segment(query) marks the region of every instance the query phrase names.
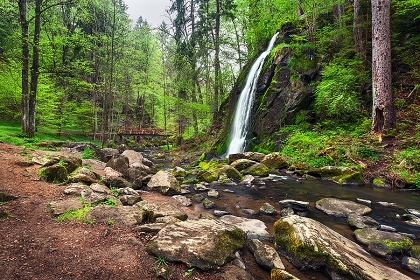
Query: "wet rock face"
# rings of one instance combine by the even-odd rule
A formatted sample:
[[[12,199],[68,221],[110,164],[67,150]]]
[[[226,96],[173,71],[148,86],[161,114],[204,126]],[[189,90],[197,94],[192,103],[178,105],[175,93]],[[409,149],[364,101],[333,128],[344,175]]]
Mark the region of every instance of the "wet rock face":
[[[308,268],[319,269],[326,268],[326,272],[333,276],[334,279],[412,279],[407,276],[382,264],[364,250],[361,246],[346,238],[317,221],[308,218],[292,215],[278,220],[274,225],[274,237],[276,245],[296,267],[303,269]],[[343,276],[345,278],[334,278]]]
[[[351,201],[332,198],[325,198],[316,202],[316,208],[319,209],[329,215],[340,217],[348,217],[349,214],[363,215],[372,211],[370,207]]]
[[[147,251],[152,254],[163,258],[168,261],[175,262],[181,262],[185,264],[189,267],[197,267],[204,270],[214,269],[223,265],[234,258],[235,251],[243,247],[245,243],[245,236],[243,231],[234,226],[213,220],[204,219],[198,220],[189,220],[168,225],[161,230],[156,236],[152,238],[147,247]]]

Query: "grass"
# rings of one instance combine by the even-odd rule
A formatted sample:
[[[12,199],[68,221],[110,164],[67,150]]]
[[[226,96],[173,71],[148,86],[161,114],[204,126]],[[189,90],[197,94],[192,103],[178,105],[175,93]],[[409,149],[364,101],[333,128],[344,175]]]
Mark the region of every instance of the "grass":
[[[93,220],[87,218],[87,215],[89,211],[90,211],[92,207],[88,205],[85,205],[85,207],[73,210],[70,210],[62,214],[56,218],[56,221],[73,221],[89,223],[93,223]]]
[[[21,130],[20,123],[16,122],[6,122],[0,120],[0,141],[12,144],[19,146],[24,146],[30,148],[36,147],[36,144],[46,141],[58,141],[67,141],[94,142],[93,140],[85,136],[76,134],[70,134],[63,136],[57,136],[57,130],[51,128],[45,127],[39,127],[33,138],[28,138]],[[95,143],[99,145],[99,142]]]

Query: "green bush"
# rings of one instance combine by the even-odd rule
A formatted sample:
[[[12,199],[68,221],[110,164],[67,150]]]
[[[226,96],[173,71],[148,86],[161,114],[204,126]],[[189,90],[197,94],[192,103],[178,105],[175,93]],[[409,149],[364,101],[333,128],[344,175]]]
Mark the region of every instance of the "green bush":
[[[345,61],[343,62],[332,62],[328,65],[327,65],[322,73],[322,80],[315,89],[316,95],[315,107],[317,115],[321,120],[329,117],[342,120],[349,120],[355,117],[359,116],[359,112],[361,107],[361,90],[360,86],[365,74],[360,72],[357,61]]]

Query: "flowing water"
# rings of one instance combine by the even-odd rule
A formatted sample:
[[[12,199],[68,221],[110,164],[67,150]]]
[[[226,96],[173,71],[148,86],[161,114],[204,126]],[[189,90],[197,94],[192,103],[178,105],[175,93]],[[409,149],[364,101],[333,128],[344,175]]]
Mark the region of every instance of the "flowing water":
[[[216,203],[216,209],[227,211],[233,215],[258,219],[264,221],[270,234],[273,235],[273,225],[281,216],[277,214],[273,216],[259,214],[252,216],[244,213],[242,209],[252,209],[257,212],[264,203],[268,202],[280,212],[281,208],[279,204],[279,200],[290,199],[310,202],[307,217],[317,220],[350,239],[354,241],[353,230],[347,223],[347,219],[329,216],[315,208],[315,202],[320,199],[330,197],[357,202],[357,199],[371,200],[372,212],[366,215],[375,219],[381,224],[394,227],[399,232],[412,234],[416,236],[415,244],[420,244],[420,227],[410,226],[401,218],[408,208],[420,209],[420,193],[415,191],[404,191],[374,188],[367,186],[342,186],[329,181],[315,180],[305,180],[286,175],[263,179],[261,184],[253,185],[229,185],[211,184],[211,188],[217,189],[220,197],[210,199]],[[254,263],[248,249],[243,249],[242,253],[252,273],[261,279],[269,279],[269,273]],[[287,270],[301,279],[328,279],[323,274],[311,271],[307,272],[299,271],[283,259]],[[415,279],[416,275],[400,268],[399,262],[389,263],[378,259],[386,265],[397,269]],[[201,211],[212,214],[214,210],[207,210],[199,206]],[[393,206],[382,206],[379,202],[393,203]],[[225,190],[234,191],[231,193]]]
[[[256,60],[252,66],[250,71],[248,74],[245,85],[240,95],[237,105],[232,125],[231,134],[231,139],[227,151],[227,155],[231,154],[236,153],[244,152],[246,144],[246,137],[249,121],[251,111],[255,95],[256,88],[258,79],[263,65],[266,57],[270,52],[273,47],[278,34],[277,32],[272,38],[267,48]]]

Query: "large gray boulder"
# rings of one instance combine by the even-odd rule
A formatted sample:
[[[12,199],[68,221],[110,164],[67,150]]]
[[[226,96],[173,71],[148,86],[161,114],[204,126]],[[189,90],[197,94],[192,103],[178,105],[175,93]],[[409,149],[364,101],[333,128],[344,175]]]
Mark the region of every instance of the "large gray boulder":
[[[105,223],[110,224],[116,222],[121,223],[127,226],[131,226],[139,224],[142,222],[145,216],[145,212],[137,207],[133,206],[113,206],[99,205],[92,208],[87,215],[87,218],[97,223]]]
[[[246,234],[247,239],[252,239],[267,240],[271,237],[270,236],[267,230],[265,223],[257,219],[252,219],[230,215],[225,215],[220,218],[220,222],[221,221],[227,224],[233,225],[243,230]]]
[[[214,220],[204,219],[198,220],[189,220],[167,225],[155,236],[150,241],[147,246],[147,251],[152,254],[160,257],[170,262],[181,262],[185,264],[189,267],[196,267],[205,270],[218,268],[234,258],[235,251],[242,248],[245,243],[245,237],[244,232],[236,227]]]
[[[128,182],[123,176],[123,174],[117,171],[110,167],[105,167],[104,172],[104,176],[103,174],[102,180],[107,186],[117,188],[128,188],[132,187],[132,183]]]
[[[250,239],[248,246],[251,252],[252,252],[257,263],[267,270],[276,269],[285,269],[285,267],[282,262],[280,258],[280,257],[275,249],[261,242],[260,240],[256,239],[252,239],[251,241]]]
[[[96,204],[108,200],[106,199],[111,199],[115,201],[116,201],[115,197],[112,192],[108,187],[101,185],[97,183],[93,183],[95,184],[91,184],[88,188],[83,189],[81,193],[81,196],[83,199],[85,201],[92,204]]]
[[[285,159],[278,153],[271,153],[267,155],[266,155],[261,162],[262,163],[266,165],[270,170],[275,169],[279,169],[287,167],[288,165]]]
[[[258,162],[247,159],[238,159],[231,163],[231,166],[235,168],[240,172],[248,168],[257,163]]]
[[[175,176],[170,173],[170,172],[162,170],[160,170],[155,174],[151,177],[150,181],[147,184],[147,190],[152,191],[157,191],[165,195],[172,196],[172,195],[176,195],[181,193],[181,187]]]
[[[397,279],[402,280],[411,278],[399,272],[384,265],[375,259],[360,246],[354,242],[344,237],[321,223],[311,219],[295,215],[282,218],[275,222],[274,227],[274,234],[275,244],[279,250],[283,253],[290,262],[300,269],[319,269],[326,268],[326,271],[335,277],[343,277],[338,279]]]
[[[334,198],[324,198],[316,202],[316,208],[326,213],[326,214],[338,217],[346,217],[350,214],[364,215],[365,214],[371,212],[371,208],[365,205],[359,204],[355,202],[351,201],[338,199]]]
[[[169,216],[174,217],[180,220],[186,220],[188,217],[187,213],[183,210],[180,204],[174,198],[173,203],[168,202],[162,203],[152,201],[144,200],[137,203],[136,206],[143,210],[147,212],[147,216],[149,220],[154,221],[160,217],[165,217]]]
[[[359,229],[354,232],[357,241],[363,244],[368,246],[368,250],[382,257],[385,257],[394,253],[402,251],[408,251],[413,244],[413,241],[409,238],[405,236],[398,233],[392,232],[383,231],[372,228],[362,228],[364,229]]]
[[[54,201],[51,202],[47,205],[50,207],[51,211],[54,216],[58,216],[65,213],[66,212],[72,210],[74,210],[85,207],[79,198],[71,198],[69,199]]]

